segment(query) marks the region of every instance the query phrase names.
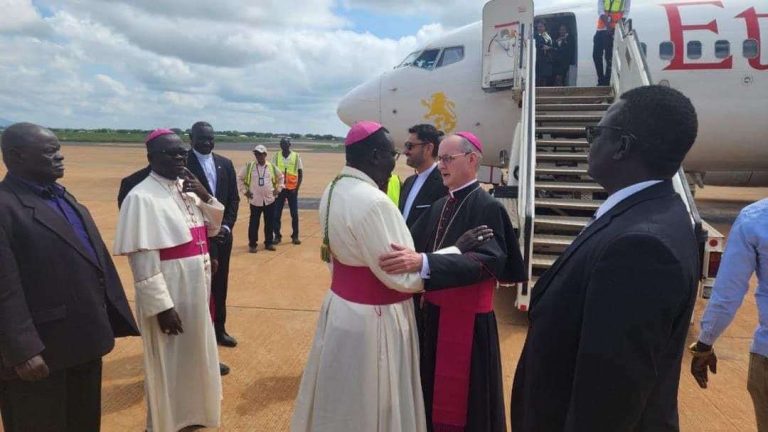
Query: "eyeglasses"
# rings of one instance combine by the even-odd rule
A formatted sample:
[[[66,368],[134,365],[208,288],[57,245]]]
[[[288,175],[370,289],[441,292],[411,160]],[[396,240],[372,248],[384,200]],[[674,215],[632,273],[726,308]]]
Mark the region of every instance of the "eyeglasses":
[[[465,153],[460,153],[448,155],[444,155],[437,157],[438,161],[443,163],[443,164],[447,165],[451,163],[457,158],[461,156],[466,156],[473,153],[474,152],[463,152]]]
[[[155,154],[160,154],[173,158],[180,157],[184,157],[185,159],[188,155],[188,150],[184,149],[168,149],[164,150],[157,150],[150,153]]]
[[[424,145],[428,144],[426,142],[416,143],[412,143],[407,141],[407,142],[404,143],[404,148],[409,151],[413,149],[415,147],[419,145]]]
[[[395,150],[391,151],[389,151],[381,150],[390,154],[390,156],[394,158],[395,161],[397,161],[400,155],[400,152]],[[378,152],[380,150],[378,149],[374,149],[374,154]]]
[[[589,126],[585,127],[586,139],[590,145],[593,144],[600,137],[604,130],[611,130],[619,132],[623,136],[627,136],[631,138],[636,140],[636,137],[631,133],[620,127],[608,126],[599,126]]]

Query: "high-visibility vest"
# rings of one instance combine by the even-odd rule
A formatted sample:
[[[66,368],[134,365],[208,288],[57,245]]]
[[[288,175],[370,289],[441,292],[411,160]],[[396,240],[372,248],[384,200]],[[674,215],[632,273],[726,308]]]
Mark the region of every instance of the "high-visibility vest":
[[[252,180],[252,176],[253,170],[256,164],[256,161],[249,161],[246,166],[246,173],[244,181],[244,184],[249,191]],[[273,186],[273,190],[277,188],[277,173],[276,169],[274,165],[268,161],[265,161],[266,165],[270,170],[271,174],[271,181]]]
[[[604,8],[605,14],[610,17],[609,28],[614,29],[617,23],[622,19],[624,14],[625,0],[603,0],[604,4]],[[602,19],[598,19],[597,26],[598,30],[606,30],[605,24]]]
[[[286,165],[281,152],[275,153],[274,162],[277,167],[284,175],[285,189],[292,190],[297,189],[298,185],[298,167],[299,155],[295,152],[290,152],[288,159],[288,164]]]
[[[393,201],[396,206],[399,206],[401,184],[399,176],[395,174],[392,174],[388,182],[387,190],[387,194],[389,198]]]

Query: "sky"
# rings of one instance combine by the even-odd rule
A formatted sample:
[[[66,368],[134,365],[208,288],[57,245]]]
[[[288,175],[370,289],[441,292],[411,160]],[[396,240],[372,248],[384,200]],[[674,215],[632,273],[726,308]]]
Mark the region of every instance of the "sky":
[[[410,52],[442,33],[480,19],[483,0],[215,0],[0,0],[0,118],[16,121],[29,121],[56,128],[123,128],[188,127],[197,120],[207,120],[218,130],[310,133],[344,135],[347,128],[336,118],[336,104],[348,90],[399,63]]]

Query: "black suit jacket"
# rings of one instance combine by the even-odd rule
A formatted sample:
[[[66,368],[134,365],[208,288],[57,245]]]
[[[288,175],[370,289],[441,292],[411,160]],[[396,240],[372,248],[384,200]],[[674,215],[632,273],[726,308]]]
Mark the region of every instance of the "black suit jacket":
[[[448,194],[448,190],[444,185],[439,171],[436,166],[429,175],[415,198],[406,222],[407,226],[411,228],[421,215],[425,213],[430,207],[435,202]],[[406,179],[401,189],[401,193],[399,201],[399,207],[403,214],[406,201],[418,175],[414,174]]]
[[[115,336],[139,335],[138,330],[126,299],[119,277],[106,247],[89,212],[68,193],[64,197],[79,213],[97,256],[95,260],[89,255],[66,219],[49,206],[43,197],[15,178],[8,176],[0,184],[0,369],[8,369],[40,353],[52,371],[59,370],[99,358],[112,350]]]
[[[213,191],[207,180],[205,173],[196,156],[190,149],[187,161],[187,167],[201,182],[209,193],[214,195],[218,201],[222,203],[225,207],[222,223],[232,229],[236,221],[239,204],[239,193],[237,188],[236,173],[232,161],[213,152],[214,161],[217,172],[217,180],[216,191]]]
[[[513,383],[511,419],[515,432],[634,431],[660,432],[678,430],[677,396],[682,354],[697,290],[699,258],[696,240],[686,208],[668,180],[626,198],[583,232],[539,281],[533,290],[529,315],[529,330]]]

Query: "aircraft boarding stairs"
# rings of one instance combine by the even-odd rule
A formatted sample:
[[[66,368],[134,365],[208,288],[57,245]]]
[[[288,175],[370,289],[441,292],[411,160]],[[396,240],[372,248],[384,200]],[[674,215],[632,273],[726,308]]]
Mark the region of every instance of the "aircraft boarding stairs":
[[[585,127],[597,124],[614,99],[612,87],[539,87],[536,92],[535,131],[535,170],[534,174],[535,188],[533,231],[532,282],[552,265],[557,258],[587,224],[596,210],[608,196],[603,188],[588,176],[588,155],[589,147],[585,135]]]

